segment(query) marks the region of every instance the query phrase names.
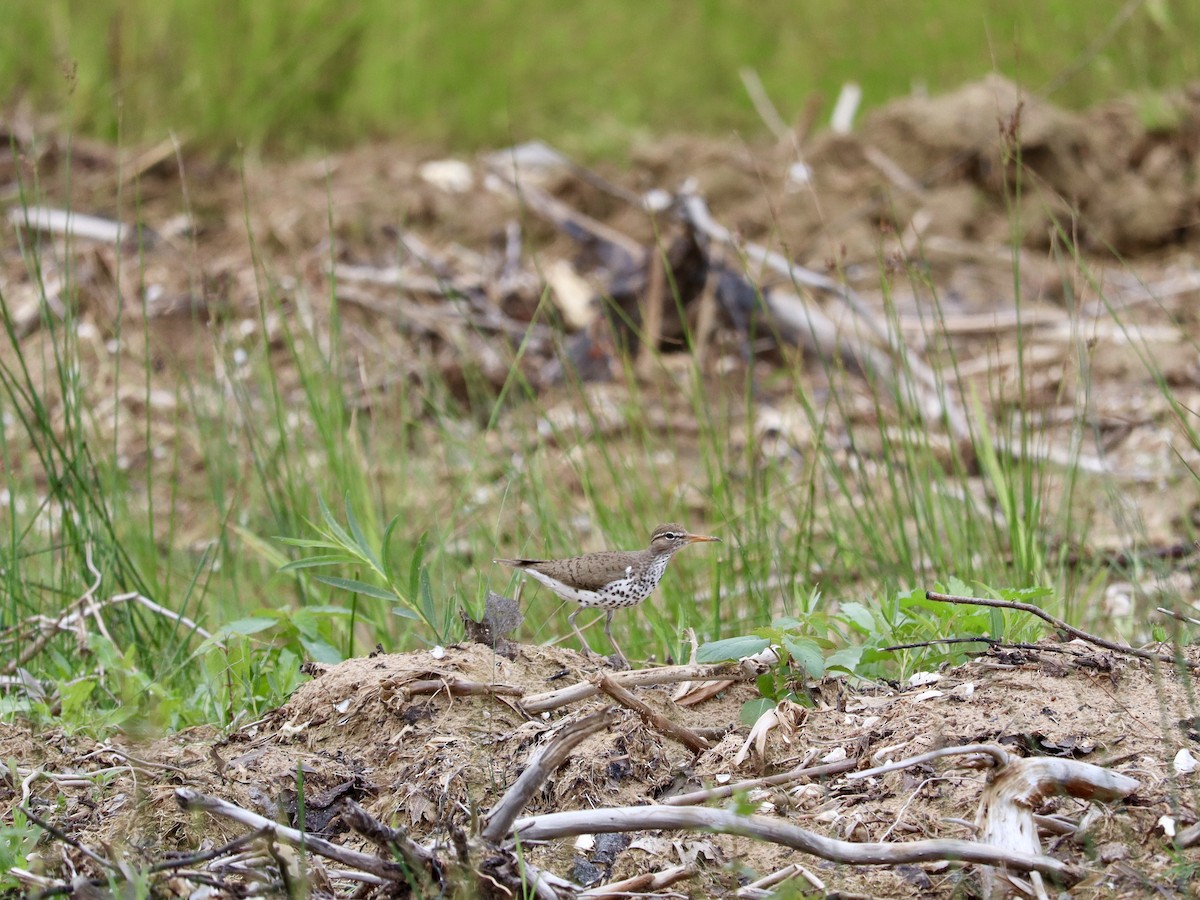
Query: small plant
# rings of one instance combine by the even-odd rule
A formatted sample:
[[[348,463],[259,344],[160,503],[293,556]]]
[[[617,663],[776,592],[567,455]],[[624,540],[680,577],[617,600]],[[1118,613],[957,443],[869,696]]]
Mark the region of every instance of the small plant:
[[[12,824],[0,824],[0,891],[6,895],[16,896],[23,884],[8,874],[13,868],[26,868],[31,854],[40,835],[40,830],[28,822],[20,808],[15,808],[12,813]],[[19,782],[15,772],[11,768],[7,774],[14,784]]]
[[[755,681],[761,697],[747,702],[740,713],[743,723],[750,724],[781,700],[812,705],[803,687],[805,680],[823,678],[827,672],[838,672],[861,678],[907,678],[912,672],[965,662],[976,645],[963,639],[978,638],[1020,641],[1035,640],[1039,626],[1032,622],[1007,622],[1001,609],[953,606],[928,600],[925,589],[914,589],[871,608],[861,602],[843,602],[835,614],[814,611],[803,619],[789,616],[775,619],[769,627],[756,629],[748,634],[706,643],[697,652],[697,662],[713,663],[746,658],[773,647],[779,661]],[[1030,603],[1053,594],[1049,587],[988,591],[1000,599]],[[948,593],[970,594],[970,588],[958,579],[950,578]],[[852,637],[857,637],[861,643],[848,645]]]
[[[338,522],[322,498],[318,498],[322,519],[321,523],[310,523],[319,538],[279,537],[280,541],[294,547],[323,552],[287,563],[278,571],[299,573],[310,569],[329,566],[365,567],[375,582],[330,575],[312,575],[313,579],[323,584],[372,599],[397,603],[392,612],[402,617],[423,622],[433,634],[438,643],[450,643],[452,622],[435,604],[428,568],[423,564],[427,534],[421,535],[406,572],[402,574],[389,552],[392,535],[400,521],[400,516],[393,517],[377,541],[369,538],[358,522],[350,504],[346,503],[346,527]]]

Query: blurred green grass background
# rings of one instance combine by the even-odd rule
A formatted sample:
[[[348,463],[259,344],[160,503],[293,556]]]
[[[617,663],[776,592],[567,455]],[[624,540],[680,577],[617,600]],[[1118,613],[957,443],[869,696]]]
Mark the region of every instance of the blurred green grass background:
[[[171,128],[202,145],[295,151],[344,145],[381,134],[468,148],[533,137],[553,139],[575,153],[615,153],[640,131],[764,132],[737,75],[741,67],[755,68],[785,118],[795,118],[814,94],[824,99],[826,115],[843,82],[860,82],[867,107],[922,87],[936,93],[995,70],[1065,106],[1080,106],[1127,91],[1152,90],[1194,78],[1200,59],[1200,5],[1188,0],[1039,0],[960,2],[953,0],[880,0],[860,7],[833,0],[710,0],[645,3],[628,0],[431,2],[427,0],[88,0],[7,0],[0,36],[0,102],[63,115],[76,132],[113,140],[159,139]]]

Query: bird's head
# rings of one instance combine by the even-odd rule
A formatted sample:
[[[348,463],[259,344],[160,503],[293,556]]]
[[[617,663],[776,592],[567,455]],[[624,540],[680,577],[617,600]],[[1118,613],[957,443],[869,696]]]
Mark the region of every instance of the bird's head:
[[[669,523],[657,526],[652,535],[649,547],[650,551],[656,555],[672,554],[688,544],[700,542],[719,542],[720,538],[709,536],[693,534],[681,525],[674,523]]]

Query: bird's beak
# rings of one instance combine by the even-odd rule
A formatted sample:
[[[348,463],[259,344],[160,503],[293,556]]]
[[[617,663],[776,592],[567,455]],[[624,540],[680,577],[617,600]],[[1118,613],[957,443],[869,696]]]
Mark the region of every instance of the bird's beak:
[[[688,543],[707,542],[721,542],[720,537],[691,534],[686,535]]]

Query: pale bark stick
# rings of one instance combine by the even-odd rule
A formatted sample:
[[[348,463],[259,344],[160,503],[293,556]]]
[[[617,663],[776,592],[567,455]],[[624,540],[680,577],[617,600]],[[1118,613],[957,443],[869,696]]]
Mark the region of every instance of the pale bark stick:
[[[573,749],[586,738],[613,725],[619,716],[613,707],[582,719],[565,727],[550,741],[485,817],[486,824],[480,833],[483,839],[493,844],[498,842],[509,832],[513,822],[530,799],[554,771],[565,762]]]
[[[986,844],[954,839],[923,840],[896,844],[851,842],[832,839],[773,818],[761,816],[741,816],[726,810],[698,807],[644,806],[640,807],[608,808],[546,814],[517,820],[513,827],[513,835],[521,840],[543,840],[587,834],[653,830],[698,830],[749,837],[773,842],[835,862],[856,865],[893,865],[948,860],[992,866],[1002,866],[1024,872],[1035,871],[1067,883],[1077,882],[1083,874],[1080,869],[1045,855],[1009,852]]]
[[[806,764],[785,772],[759,778],[746,780],[705,790],[696,791],[669,797],[661,801],[662,805],[677,807],[695,805],[715,799],[722,799],[730,796],[737,791],[787,784],[797,781],[842,773],[854,768],[858,763],[858,759],[847,759],[837,762],[815,766]]]
[[[733,682],[753,680],[759,673],[748,671],[733,664],[668,666],[617,673],[612,676],[619,684],[626,686],[638,686],[721,679]],[[564,688],[527,697],[518,703],[520,708],[528,714],[536,714],[595,696],[600,690],[588,680]]]
[[[177,802],[185,811],[200,810],[239,822],[253,829],[262,829],[270,836],[289,845],[302,847],[307,851],[325,857],[352,868],[360,869],[391,881],[405,882],[407,876],[404,867],[377,857],[334,844],[321,838],[277,823],[258,814],[226,801],[185,788],[177,788],[174,793]]]

